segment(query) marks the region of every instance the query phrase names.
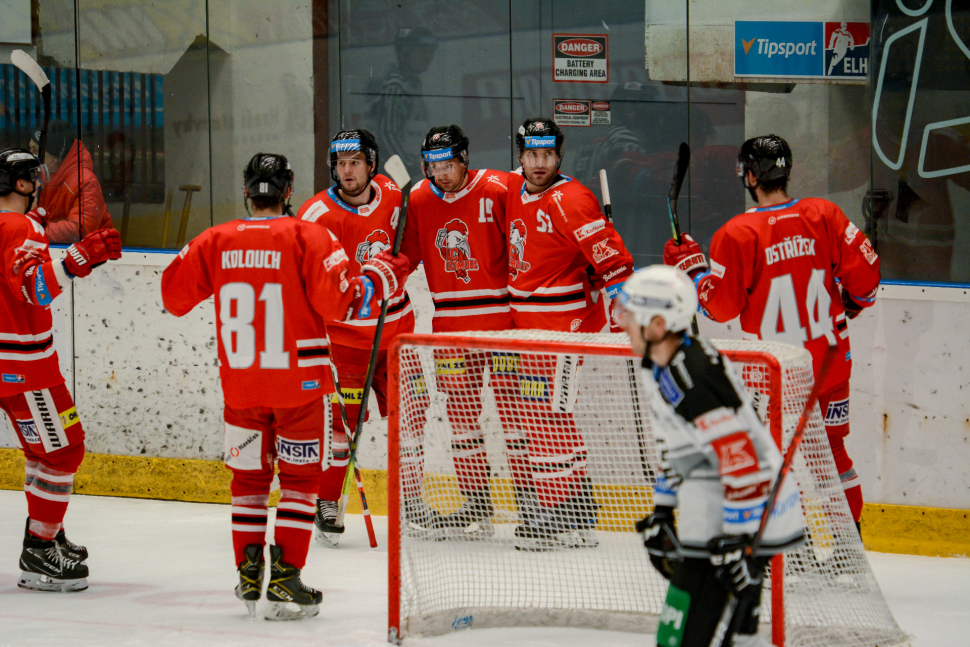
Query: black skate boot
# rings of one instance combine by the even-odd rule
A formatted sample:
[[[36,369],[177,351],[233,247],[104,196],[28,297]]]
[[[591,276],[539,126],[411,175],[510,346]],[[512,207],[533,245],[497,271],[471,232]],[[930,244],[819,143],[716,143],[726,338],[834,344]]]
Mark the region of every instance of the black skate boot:
[[[300,577],[301,570],[283,562],[282,549],[274,545],[270,545],[270,579],[266,594],[269,604],[265,615],[266,621],[295,620],[313,617],[319,614],[319,606],[322,601],[322,593],[303,584]],[[294,605],[298,608],[294,611],[289,605]]]
[[[265,567],[265,561],[263,553],[263,546],[259,544],[251,544],[244,547],[244,559],[238,566],[240,581],[235,590],[236,597],[245,603],[251,617],[255,619],[256,615],[256,603],[261,598],[263,578]]]
[[[523,524],[527,524],[531,522],[540,511],[540,507],[536,493],[534,489],[530,487],[522,489],[516,487],[514,491],[518,512],[519,522]]]
[[[22,573],[17,585],[22,589],[50,592],[73,592],[86,590],[88,586],[86,579],[89,573],[86,565],[63,554],[55,541],[42,539],[28,533],[23,542],[23,548],[19,563]]]
[[[514,532],[516,550],[537,552],[575,548],[595,548],[598,544],[593,532],[596,526],[598,506],[593,498],[591,485],[588,479],[581,485],[579,492],[573,497],[554,507],[539,507],[537,513],[530,519],[520,524]]]
[[[442,516],[439,512],[429,507],[421,497],[409,497],[404,499],[403,513],[404,517],[401,521],[401,531],[403,535],[413,538],[422,539],[432,539],[439,533],[439,527]]]
[[[66,538],[65,532],[62,528],[53,539],[63,554],[70,559],[80,562],[86,561],[88,554],[86,547],[75,544]],[[29,531],[30,519],[28,516],[25,527],[25,539],[29,538]]]
[[[437,540],[454,539],[485,539],[493,536],[495,531],[491,519],[495,512],[490,491],[487,486],[479,490],[465,494],[466,498],[461,507],[456,511],[450,514],[441,516],[438,520],[438,527],[441,531],[436,536]]]
[[[323,545],[332,548],[336,548],[339,542],[340,536],[345,530],[345,525],[338,523],[339,501],[327,501],[318,499],[314,522],[315,527],[314,532],[314,539]]]

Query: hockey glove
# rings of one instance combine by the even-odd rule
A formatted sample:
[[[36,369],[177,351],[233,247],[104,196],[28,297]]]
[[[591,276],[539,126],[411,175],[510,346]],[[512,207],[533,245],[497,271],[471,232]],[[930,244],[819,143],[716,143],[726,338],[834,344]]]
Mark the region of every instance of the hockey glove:
[[[645,549],[652,564],[666,579],[670,579],[681,557],[678,552],[672,538],[676,536],[674,521],[674,508],[670,506],[656,506],[654,513],[636,523],[636,530],[642,536]]]
[[[681,234],[681,244],[677,245],[676,240],[672,238],[665,245],[663,259],[666,265],[673,266],[687,273],[693,278],[694,274],[699,271],[703,271],[708,268],[708,264],[699,245],[689,234]]]
[[[840,289],[841,298],[845,312],[846,317],[849,319],[854,319],[862,312],[863,307],[857,303],[847,291],[839,285]]]
[[[118,231],[114,229],[103,229],[91,233],[78,242],[67,248],[67,253],[63,262],[65,268],[71,277],[86,277],[91,273],[92,269],[110,260],[119,260],[122,254],[121,240]]]
[[[715,568],[715,577],[740,600],[747,600],[757,602],[760,595],[765,560],[747,554],[752,540],[748,535],[724,535],[710,540],[708,547],[710,551],[710,562]]]
[[[369,273],[377,288],[376,299],[379,301],[394,295],[405,281],[411,270],[410,260],[403,254],[393,255],[386,250],[377,254],[362,266],[362,271]]]
[[[49,218],[48,212],[43,207],[38,207],[27,212],[27,216],[45,228]]]

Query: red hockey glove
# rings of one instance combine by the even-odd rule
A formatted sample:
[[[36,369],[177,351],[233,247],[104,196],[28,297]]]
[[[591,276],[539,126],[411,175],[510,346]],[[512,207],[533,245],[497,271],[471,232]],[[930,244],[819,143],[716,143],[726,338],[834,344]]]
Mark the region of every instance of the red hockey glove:
[[[693,277],[694,272],[705,270],[709,267],[700,247],[689,234],[681,234],[681,244],[677,245],[675,239],[670,239],[665,245],[663,259],[666,265],[673,266],[684,271]]]
[[[376,274],[375,285],[377,289],[376,299],[381,300],[389,298],[397,292],[399,288],[405,281],[411,270],[410,260],[403,253],[394,256],[386,250],[379,253],[362,266],[362,271],[371,273],[373,279]]]
[[[93,232],[68,248],[64,261],[64,268],[74,277],[86,277],[91,273],[92,269],[110,260],[117,260],[121,258],[122,250],[120,235],[115,229],[104,229]]]
[[[37,223],[46,228],[49,217],[48,211],[41,207],[37,207],[37,208],[30,210],[26,215]]]

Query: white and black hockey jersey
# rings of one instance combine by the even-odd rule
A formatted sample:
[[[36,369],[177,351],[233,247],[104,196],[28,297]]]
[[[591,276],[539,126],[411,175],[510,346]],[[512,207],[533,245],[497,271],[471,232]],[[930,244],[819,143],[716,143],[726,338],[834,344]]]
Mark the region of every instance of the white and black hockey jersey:
[[[757,533],[770,490],[780,470],[782,457],[771,436],[752,407],[747,391],[736,375],[731,363],[705,340],[685,335],[667,367],[654,366],[648,358],[643,359],[644,381],[649,394],[661,463],[655,495],[656,505],[676,506],[679,510],[678,535],[687,557],[709,557],[708,541],[717,536]],[[770,555],[789,550],[804,542],[804,521],[799,492],[793,476],[789,474],[778,496],[758,555]]]

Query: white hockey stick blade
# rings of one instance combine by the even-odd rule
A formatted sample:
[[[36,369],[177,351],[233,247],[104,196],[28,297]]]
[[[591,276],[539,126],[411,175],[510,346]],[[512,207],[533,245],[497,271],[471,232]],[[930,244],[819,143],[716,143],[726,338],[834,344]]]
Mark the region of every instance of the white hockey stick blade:
[[[609,193],[609,189],[606,171],[604,168],[599,171],[599,176],[601,187],[602,197],[604,205],[610,205],[611,201]]]
[[[32,79],[39,89],[42,89],[50,83],[49,79],[38,63],[22,50],[18,49],[11,52],[11,63],[21,70]]]
[[[396,154],[390,157],[385,163],[384,170],[398,186],[403,190],[411,181],[409,174],[403,162],[399,156]]]

